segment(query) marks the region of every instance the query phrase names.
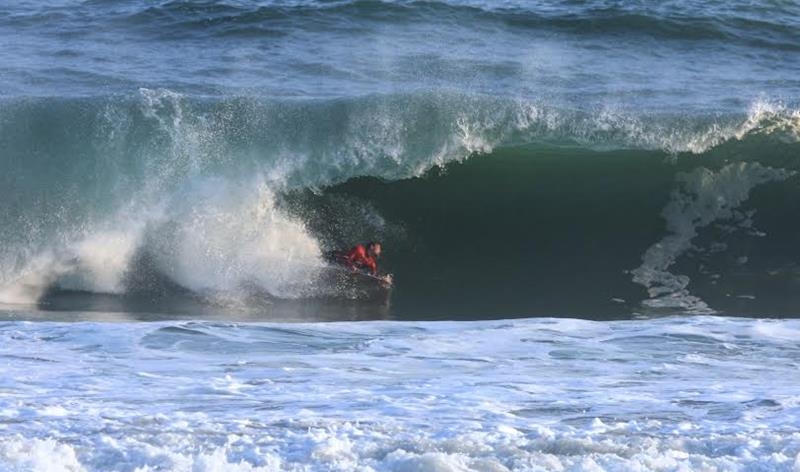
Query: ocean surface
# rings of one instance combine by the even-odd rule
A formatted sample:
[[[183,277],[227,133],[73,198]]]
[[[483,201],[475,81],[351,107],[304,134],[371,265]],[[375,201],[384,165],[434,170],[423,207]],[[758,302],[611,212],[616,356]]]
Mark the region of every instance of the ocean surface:
[[[800,197],[800,4],[787,1],[579,1],[25,0],[0,5],[0,471],[315,470],[467,471],[544,470],[800,470]],[[325,253],[375,239],[384,243],[380,271],[395,276],[392,289],[326,263]]]

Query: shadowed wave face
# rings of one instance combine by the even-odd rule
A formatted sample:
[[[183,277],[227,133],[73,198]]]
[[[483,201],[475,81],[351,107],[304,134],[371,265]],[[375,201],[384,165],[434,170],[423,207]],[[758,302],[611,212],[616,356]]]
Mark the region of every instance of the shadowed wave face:
[[[608,4],[604,2],[540,4],[506,2],[501,9],[488,2],[130,2],[0,6],[0,32],[19,39],[0,53],[0,256],[0,303],[53,309],[175,313],[189,316],[279,318],[486,318],[520,316],[632,317],[676,313],[795,315],[798,300],[797,197],[800,80],[797,13],[790,4],[735,2],[710,8],[695,2]],[[381,269],[395,275],[391,292],[327,266],[323,253],[369,240],[384,242]]]

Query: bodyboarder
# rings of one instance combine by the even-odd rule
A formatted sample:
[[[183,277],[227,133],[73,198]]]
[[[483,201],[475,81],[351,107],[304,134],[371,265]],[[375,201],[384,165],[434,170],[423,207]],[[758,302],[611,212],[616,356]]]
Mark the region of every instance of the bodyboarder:
[[[381,256],[382,248],[380,242],[370,242],[366,244],[359,244],[346,251],[333,251],[331,259],[335,262],[349,268],[353,271],[365,273],[387,285],[392,285],[392,276],[389,274],[382,276],[378,275],[377,259]]]

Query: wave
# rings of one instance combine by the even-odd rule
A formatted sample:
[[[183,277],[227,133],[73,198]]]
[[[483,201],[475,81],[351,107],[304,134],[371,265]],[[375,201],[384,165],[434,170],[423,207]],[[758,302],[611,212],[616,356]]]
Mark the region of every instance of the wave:
[[[362,28],[369,23],[401,25],[432,21],[493,25],[533,31],[549,30],[586,36],[607,35],[635,35],[665,39],[722,41],[774,49],[797,50],[800,40],[796,18],[800,17],[795,5],[784,2],[735,2],[710,8],[702,2],[683,2],[667,5],[652,5],[644,3],[610,4],[601,2],[554,4],[544,8],[524,2],[449,1],[445,2],[410,1],[375,1],[297,2],[283,3],[261,2],[250,4],[228,1],[190,2],[178,0],[156,4],[129,5],[125,8],[100,2],[85,2],[81,22],[83,26],[97,27],[109,22],[117,28],[143,30],[165,40],[216,37],[264,37],[285,36],[296,30],[316,31],[343,28],[357,20]],[[16,26],[40,26],[52,23],[60,24],[77,20],[66,10],[49,8],[10,17]]]
[[[136,97],[7,100],[0,111],[0,138],[3,198],[7,203],[0,211],[0,303],[36,303],[53,289],[124,295],[174,290],[246,304],[254,292],[275,299],[304,299],[337,295],[342,288],[325,281],[323,251],[379,236],[390,244],[385,266],[398,274],[396,298],[400,310],[445,310],[444,306],[504,314],[571,310],[566,298],[537,303],[516,295],[498,303],[504,285],[524,294],[528,283],[564,285],[553,296],[575,286],[556,275],[522,269],[542,265],[542,250],[551,252],[547,266],[582,267],[576,256],[565,254],[577,231],[627,262],[611,264],[616,274],[630,271],[618,291],[601,282],[601,272],[584,271],[596,288],[586,300],[636,299],[643,284],[653,301],[662,295],[692,295],[675,287],[668,268],[695,245],[694,234],[667,224],[666,231],[680,240],[673,251],[654,256],[662,226],[659,214],[679,214],[693,222],[692,232],[731,218],[756,186],[791,180],[800,128],[800,112],[786,105],[758,100],[742,115],[665,115],[616,109],[582,110],[505,98],[434,92],[328,100],[282,100],[235,97],[218,100],[191,98],[166,90],[141,89]],[[620,201],[604,187],[609,180],[620,187],[622,199],[642,199],[636,215],[658,230],[640,235],[635,218],[614,217],[618,234],[628,233],[636,258],[624,252],[587,207],[586,188],[597,192],[596,203],[612,213]],[[691,204],[699,208],[721,195],[729,200],[700,221],[692,220]],[[455,302],[466,285],[487,303]],[[719,175],[718,184],[692,191],[692,179],[713,180],[703,172]],[[508,244],[523,256],[506,260],[495,253]],[[676,203],[684,212],[670,210],[666,200],[677,185]],[[606,311],[638,311],[641,306],[613,304]],[[570,248],[593,264],[603,257]],[[549,218],[551,227],[519,220]],[[700,304],[682,303],[674,309],[691,310]]]

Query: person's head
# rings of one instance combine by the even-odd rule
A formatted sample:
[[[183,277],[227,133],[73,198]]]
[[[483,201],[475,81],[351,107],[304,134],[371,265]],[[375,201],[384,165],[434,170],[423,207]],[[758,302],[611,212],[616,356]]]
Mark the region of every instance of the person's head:
[[[380,257],[382,248],[381,249],[381,244],[378,242],[369,242],[367,245],[367,250],[370,256],[377,258]]]

